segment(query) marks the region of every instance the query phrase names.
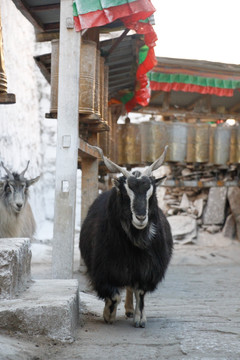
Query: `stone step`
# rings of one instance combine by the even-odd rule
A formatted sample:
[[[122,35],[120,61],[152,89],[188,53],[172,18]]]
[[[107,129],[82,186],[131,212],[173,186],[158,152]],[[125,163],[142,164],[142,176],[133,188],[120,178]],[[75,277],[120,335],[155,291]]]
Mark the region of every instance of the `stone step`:
[[[75,332],[79,319],[79,296],[78,281],[74,279],[68,280],[55,280],[39,280],[33,281],[29,287],[18,299],[4,300],[0,301],[0,328],[9,331],[17,331],[31,335],[43,335],[55,340],[66,342],[70,342],[74,341]]]
[[[30,280],[31,276],[31,259],[30,240],[27,238],[1,238],[0,241],[0,299],[10,299],[15,297],[19,294],[26,289],[27,285]]]

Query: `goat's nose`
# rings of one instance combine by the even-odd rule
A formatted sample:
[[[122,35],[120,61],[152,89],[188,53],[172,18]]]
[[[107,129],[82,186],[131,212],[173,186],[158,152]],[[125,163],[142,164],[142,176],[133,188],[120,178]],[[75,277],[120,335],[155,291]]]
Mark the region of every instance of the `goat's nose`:
[[[144,215],[136,215],[136,218],[141,222],[143,222],[146,218],[146,216]]]
[[[22,203],[18,203],[16,204],[19,210],[22,208]]]

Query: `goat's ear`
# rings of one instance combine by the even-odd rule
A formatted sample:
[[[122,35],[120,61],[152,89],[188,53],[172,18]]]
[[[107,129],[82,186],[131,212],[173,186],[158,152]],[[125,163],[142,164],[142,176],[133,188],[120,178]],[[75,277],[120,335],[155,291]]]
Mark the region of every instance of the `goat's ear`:
[[[159,186],[167,176],[166,175],[160,178],[156,179],[154,179],[154,181],[156,186]]]
[[[28,186],[30,186],[36,183],[40,178],[40,176],[37,177],[29,180],[28,181]]]
[[[119,190],[120,184],[120,182],[115,178],[116,179],[112,178],[112,184],[115,188],[116,187],[117,190]]]

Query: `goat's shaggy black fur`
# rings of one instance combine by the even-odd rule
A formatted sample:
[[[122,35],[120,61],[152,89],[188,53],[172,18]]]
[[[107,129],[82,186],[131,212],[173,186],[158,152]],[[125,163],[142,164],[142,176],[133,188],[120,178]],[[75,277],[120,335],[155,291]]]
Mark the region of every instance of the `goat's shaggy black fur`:
[[[139,230],[132,225],[131,220],[131,216],[130,201],[124,185],[127,179],[123,176],[118,179],[119,189],[114,188],[102,194],[94,201],[82,226],[80,237],[80,247],[81,255],[84,260],[87,267],[87,271],[94,289],[100,298],[104,299],[109,298],[113,298],[114,294],[118,294],[118,289],[126,287],[143,291],[143,293],[154,291],[159,283],[163,278],[170,260],[172,253],[173,244],[171,232],[169,224],[164,214],[159,208],[157,203],[155,179],[152,177],[149,178],[153,186],[153,193],[149,200],[149,220],[146,228]]]

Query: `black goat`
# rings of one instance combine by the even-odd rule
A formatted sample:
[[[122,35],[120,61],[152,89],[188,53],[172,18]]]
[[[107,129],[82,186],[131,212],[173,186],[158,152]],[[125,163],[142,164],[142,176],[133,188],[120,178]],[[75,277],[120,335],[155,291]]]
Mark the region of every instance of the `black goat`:
[[[158,207],[156,195],[156,186],[162,181],[151,176],[153,170],[158,169],[163,163],[167,148],[166,146],[164,154],[142,173],[138,172],[131,173],[104,157],[101,149],[97,148],[109,170],[113,172],[120,172],[124,175],[114,181],[114,188],[100,195],[93,203],[82,226],[80,237],[80,247],[81,255],[85,262],[92,285],[99,297],[105,300],[105,306],[103,314],[105,322],[113,323],[116,317],[117,306],[120,301],[119,289],[126,287],[135,293],[136,304],[134,314],[134,327],[145,327],[146,319],[144,308],[144,297],[146,293],[154,291],[159,283],[163,278],[171,257],[173,244],[170,226],[162,211]],[[128,310],[126,316],[130,315]]]

